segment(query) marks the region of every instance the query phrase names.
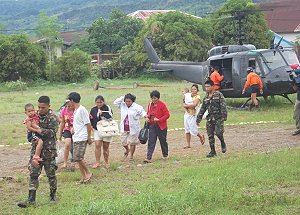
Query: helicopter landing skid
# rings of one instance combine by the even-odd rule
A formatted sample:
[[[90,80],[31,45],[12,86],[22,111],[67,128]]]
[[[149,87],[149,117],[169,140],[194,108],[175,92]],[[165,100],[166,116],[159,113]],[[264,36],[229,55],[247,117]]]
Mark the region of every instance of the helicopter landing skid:
[[[294,102],[289,98],[287,94],[278,94],[278,95],[283,97],[287,99],[291,104],[294,104]]]
[[[246,102],[239,108],[245,108],[245,107],[247,104],[251,99],[251,97],[247,99]],[[258,102],[259,104],[260,102],[261,101],[257,98],[256,98]]]
[[[248,98],[245,103],[241,106],[241,108],[245,108],[246,104],[252,99],[250,98]]]

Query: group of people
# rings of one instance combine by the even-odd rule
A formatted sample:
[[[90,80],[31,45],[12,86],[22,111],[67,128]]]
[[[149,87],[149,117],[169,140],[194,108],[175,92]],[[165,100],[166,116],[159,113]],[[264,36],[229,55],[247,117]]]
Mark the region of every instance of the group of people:
[[[73,92],[68,95],[66,102],[60,111],[59,117],[56,116],[50,108],[50,98],[47,96],[41,96],[38,100],[38,111],[34,110],[34,105],[30,104],[25,104],[25,113],[27,116],[24,122],[28,131],[27,136],[28,141],[32,143],[28,167],[30,175],[28,199],[17,203],[18,206],[24,208],[35,204],[36,196],[36,191],[39,185],[39,176],[44,166],[50,187],[50,202],[56,202],[57,181],[56,174],[57,167],[56,160],[57,154],[56,141],[64,138],[65,148],[63,168],[67,167],[69,152],[71,152],[71,162],[77,162],[81,174],[81,178],[78,183],[86,183],[90,181],[93,174],[86,165],[84,158],[87,145],[92,143],[92,133],[93,133],[95,145],[95,162],[91,168],[98,168],[100,165],[101,149],[103,151],[104,165],[107,169],[109,166],[109,146],[113,137],[103,135],[98,129],[98,123],[103,120],[108,121],[113,119],[113,112],[110,106],[105,103],[104,97],[99,95],[95,99],[95,106],[88,112],[86,108],[80,104],[81,97],[79,93]],[[191,148],[191,137],[196,136],[202,145],[205,143],[204,135],[199,132],[198,127],[202,119],[207,119],[206,128],[210,149],[206,157],[213,157],[217,155],[215,147],[215,134],[220,141],[222,154],[228,150],[224,138],[224,123],[227,119],[227,109],[223,94],[220,91],[220,82],[225,78],[219,72],[216,66],[212,72],[209,79],[204,83],[206,94],[202,102],[199,93],[198,84],[191,85],[191,92],[185,88],[183,100],[184,116],[184,123],[186,142],[184,149]],[[144,159],[144,163],[151,163],[156,144],[157,138],[160,142],[163,159],[168,159],[169,153],[167,139],[167,121],[170,116],[167,106],[160,98],[160,92],[155,90],[150,93],[151,102],[147,105],[147,111],[140,105],[136,103],[136,97],[129,93],[116,99],[113,103],[116,107],[120,109],[121,116],[120,125],[120,141],[125,150],[124,154],[124,158],[129,157],[129,161],[133,160],[136,147],[139,143],[138,135],[141,129],[140,124],[140,119],[144,117],[149,129],[149,134],[146,158]],[[249,85],[251,88],[251,94],[252,106],[257,107],[256,93],[262,93],[262,83],[260,77],[254,73],[253,69],[249,67],[247,79],[242,94]],[[300,134],[299,116],[300,92],[299,87],[295,86],[297,93],[297,102],[295,108],[295,114],[297,129],[294,135]]]
[[[57,179],[55,173],[58,168],[56,162],[57,153],[56,142],[64,137],[65,147],[64,161],[63,168],[67,167],[69,153],[71,150],[71,161],[77,163],[81,174],[81,178],[78,183],[88,183],[91,179],[93,174],[86,165],[84,158],[87,145],[92,143],[92,130],[94,135],[95,147],[95,155],[96,161],[92,167],[96,168],[100,166],[100,156],[102,148],[105,165],[105,167],[109,168],[109,145],[112,140],[112,137],[103,136],[97,129],[98,122],[102,120],[111,120],[113,117],[113,112],[109,105],[105,104],[104,96],[97,96],[95,99],[95,105],[89,113],[85,107],[80,104],[81,96],[76,92],[72,92],[68,96],[66,101],[60,111],[59,117],[56,116],[50,108],[50,98],[47,96],[41,96],[38,100],[38,111],[34,110],[34,105],[30,104],[25,105],[25,113],[27,116],[24,122],[27,129],[27,138],[32,144],[28,167],[30,176],[28,200],[17,202],[18,207],[24,208],[35,204],[36,196],[36,191],[39,185],[39,176],[44,167],[50,186],[50,202],[56,202]],[[169,111],[165,103],[160,100],[160,92],[155,90],[150,93],[151,101],[147,108],[147,112],[139,105],[135,102],[136,97],[129,93],[115,100],[114,105],[119,108],[121,113],[120,132],[120,140],[125,150],[124,155],[125,159],[129,154],[132,161],[136,147],[139,143],[138,136],[140,129],[140,118],[144,118],[149,125],[149,135],[147,153],[144,163],[150,163],[155,149],[157,138],[159,139],[164,159],[168,158],[169,153],[167,139],[167,121],[170,116]]]
[[[263,84],[261,79],[259,75],[255,73],[254,69],[252,67],[248,67],[247,70],[247,78],[243,89],[242,94],[244,94],[247,88],[250,87],[251,97],[250,110],[254,107],[257,109],[259,108],[258,100],[257,99],[257,95],[258,93],[263,94]],[[220,72],[220,70],[218,66],[214,66],[216,67],[211,67],[211,73],[209,77],[214,83],[214,90],[220,92],[221,87],[221,83],[224,79],[224,77]]]

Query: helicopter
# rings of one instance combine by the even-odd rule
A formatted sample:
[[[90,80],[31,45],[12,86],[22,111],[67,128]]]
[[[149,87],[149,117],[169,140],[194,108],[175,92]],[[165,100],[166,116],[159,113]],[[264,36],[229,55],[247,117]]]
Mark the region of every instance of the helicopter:
[[[144,47],[150,61],[152,69],[156,72],[167,72],[180,78],[188,81],[202,85],[203,90],[205,90],[204,83],[210,75],[210,68],[218,66],[220,69],[224,78],[221,84],[221,88],[220,90],[225,98],[248,98],[248,100],[241,106],[244,107],[250,99],[250,89],[248,88],[244,94],[242,94],[243,88],[247,78],[247,68],[250,67],[254,68],[255,72],[260,75],[263,83],[263,94],[257,96],[263,96],[265,99],[269,96],[279,95],[285,98],[293,104],[288,95],[296,92],[292,89],[290,78],[287,71],[291,70],[290,65],[300,63],[294,50],[290,48],[282,48],[280,44],[283,38],[278,43],[276,46],[272,46],[268,49],[258,49],[253,45],[250,44],[246,45],[242,43],[241,25],[239,23],[237,36],[238,38],[238,45],[230,45],[216,46],[208,51],[208,59],[204,62],[163,61],[160,59],[148,38],[144,38]],[[241,19],[244,17],[238,15],[236,19]]]

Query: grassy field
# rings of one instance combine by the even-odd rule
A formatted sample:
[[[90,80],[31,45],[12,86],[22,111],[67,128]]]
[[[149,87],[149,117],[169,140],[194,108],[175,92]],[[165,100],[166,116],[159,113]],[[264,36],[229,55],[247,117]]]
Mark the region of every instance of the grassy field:
[[[299,170],[300,162],[300,148],[262,154],[234,153],[212,159],[207,159],[194,154],[188,154],[184,156],[174,154],[167,162],[159,160],[152,164],[139,166],[135,163],[127,166],[120,162],[112,162],[110,171],[101,170],[93,170],[94,176],[90,185],[77,185],[76,182],[79,178],[79,172],[60,172],[58,176],[58,203],[50,206],[48,197],[49,193],[47,178],[42,176],[37,198],[38,208],[21,209],[17,208],[15,202],[27,198],[28,181],[27,174],[18,173],[15,179],[11,181],[1,180],[0,185],[1,200],[0,205],[0,214],[43,214],[76,215],[87,214],[91,215],[106,214],[170,214],[222,214],[226,215],[255,214],[300,214],[300,174]],[[182,89],[192,84],[181,81],[165,81],[161,79],[149,79],[142,78],[134,80],[124,80],[102,81],[101,85],[107,87],[98,91],[92,91],[93,82],[89,81],[83,84],[63,84],[32,87],[24,91],[24,96],[19,92],[0,92],[0,130],[1,136],[0,145],[4,144],[13,146],[26,141],[26,131],[22,122],[25,116],[23,108],[26,103],[30,102],[35,104],[39,96],[44,95],[50,96],[52,109],[57,111],[64,101],[69,92],[78,91],[82,96],[82,104],[89,109],[93,106],[94,98],[99,94],[103,95],[109,105],[113,107],[116,120],[120,117],[119,111],[111,105],[115,98],[130,92],[137,96],[137,103],[146,107],[149,101],[149,92],[154,89],[158,89],[161,93],[161,99],[167,103],[171,113],[169,128],[178,128],[183,127]],[[280,97],[274,100],[266,101],[262,100],[260,112],[241,111],[233,107],[239,107],[245,100],[241,99],[225,99],[230,106],[227,124],[237,124],[243,122],[274,121],[289,124],[295,123],[292,119],[293,106]],[[131,88],[135,82],[154,85],[157,87],[145,87]],[[291,95],[291,99],[295,100],[295,95]],[[272,126],[271,123],[264,126]],[[201,90],[202,99],[204,94]]]
[[[170,109],[171,115],[169,122],[169,128],[179,128],[183,127],[183,120],[182,95],[182,91],[185,87],[189,87],[192,85],[183,81],[165,81],[164,79],[154,78],[150,79],[142,78],[135,80],[131,79],[119,80],[107,80],[101,81],[101,85],[107,88],[96,91],[92,91],[93,81],[88,81],[83,84],[71,84],[43,85],[36,87],[32,87],[26,90],[23,95],[19,92],[0,92],[0,130],[1,136],[0,145],[15,145],[26,142],[25,133],[26,133],[25,126],[21,123],[25,117],[24,112],[24,105],[27,103],[37,104],[37,99],[42,95],[48,95],[51,99],[51,106],[54,111],[58,111],[61,105],[63,104],[66,97],[70,92],[75,91],[79,92],[82,97],[82,104],[89,110],[94,104],[94,99],[98,94],[103,95],[107,103],[113,107],[115,119],[119,119],[120,115],[118,110],[112,106],[114,99],[129,92],[137,95],[137,102],[146,108],[149,101],[149,92],[157,88],[161,93],[161,100],[165,101]],[[273,100],[267,101],[261,100],[261,112],[253,112],[237,110],[234,108],[229,108],[229,114],[227,123],[232,124],[236,124],[242,122],[273,121],[278,121],[284,123],[293,123],[292,115],[293,111],[293,105],[289,104],[283,98],[277,97]],[[239,107],[246,99],[227,99],[228,106]],[[133,88],[134,82],[151,85],[155,87],[143,87]],[[295,95],[291,95],[291,99],[295,100]],[[203,98],[204,94],[201,89],[201,97]]]
[[[79,173],[62,172],[58,177],[59,183],[58,204],[49,204],[47,177],[42,177],[38,194],[38,207],[34,208],[22,209],[17,208],[14,201],[7,200],[12,192],[18,195],[19,201],[27,196],[27,180],[23,178],[16,182],[1,183],[4,199],[0,214],[40,214],[47,215],[57,214],[61,215],[68,214],[72,215],[125,214],[213,214],[235,215],[248,214],[300,214],[300,174],[299,170],[300,162],[299,156],[300,148],[266,154],[246,155],[232,155],[228,157],[219,157],[214,159],[198,158],[193,156],[183,157],[172,157],[168,162],[158,160],[155,164],[138,167],[134,165],[123,169],[112,168],[111,172],[99,171],[94,171],[94,177],[92,183],[88,185],[76,185],[75,181],[79,179]],[[114,166],[121,165],[115,163]]]

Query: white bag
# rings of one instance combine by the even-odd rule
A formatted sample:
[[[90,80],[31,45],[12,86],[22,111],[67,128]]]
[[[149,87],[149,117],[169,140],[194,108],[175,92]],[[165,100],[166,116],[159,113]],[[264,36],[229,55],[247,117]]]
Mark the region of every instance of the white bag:
[[[117,121],[113,120],[100,120],[97,124],[97,129],[101,136],[104,137],[111,137],[120,135],[119,133],[119,129]]]
[[[65,148],[63,142],[57,142],[57,152],[56,163],[59,164],[63,162],[64,162],[64,154]]]

